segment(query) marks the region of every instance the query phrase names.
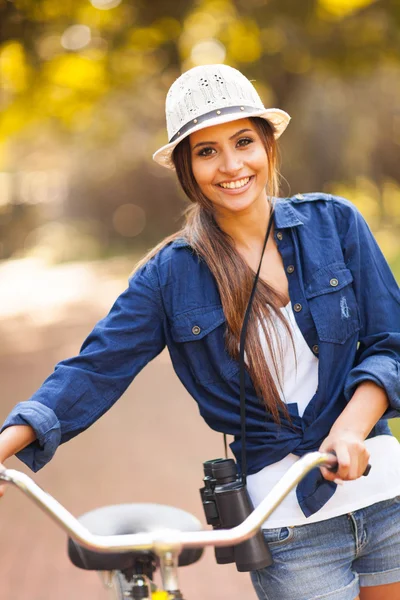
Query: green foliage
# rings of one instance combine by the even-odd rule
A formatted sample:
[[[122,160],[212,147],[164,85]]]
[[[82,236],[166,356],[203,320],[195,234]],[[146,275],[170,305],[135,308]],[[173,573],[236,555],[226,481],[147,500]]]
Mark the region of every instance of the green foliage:
[[[400,442],[400,423],[399,419],[394,419],[390,421],[390,425],[392,432]]]

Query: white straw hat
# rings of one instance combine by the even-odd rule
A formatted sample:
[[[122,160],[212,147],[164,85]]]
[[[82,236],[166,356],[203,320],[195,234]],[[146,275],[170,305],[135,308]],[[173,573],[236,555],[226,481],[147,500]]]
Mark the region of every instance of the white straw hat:
[[[251,82],[239,71],[229,66],[221,64],[199,66],[195,67],[184,73],[171,85],[166,98],[166,119],[169,143],[162,147],[154,153],[153,158],[158,164],[167,168],[174,169],[172,158],[172,153],[174,149],[185,137],[198,130],[215,125],[243,118],[254,117],[264,118],[274,126],[275,138],[279,137],[286,128],[290,120],[290,116],[284,110],[273,108],[265,108],[257,92]]]

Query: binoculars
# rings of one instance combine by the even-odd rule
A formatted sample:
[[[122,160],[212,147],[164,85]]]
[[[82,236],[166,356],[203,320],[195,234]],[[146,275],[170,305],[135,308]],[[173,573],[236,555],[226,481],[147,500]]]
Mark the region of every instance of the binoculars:
[[[215,529],[227,529],[239,525],[252,512],[253,508],[246,486],[238,475],[236,463],[233,459],[218,459],[203,462],[204,474],[204,487],[199,490],[207,523]],[[257,570],[273,564],[272,557],[267,543],[261,531],[248,540],[237,545],[226,547],[215,547],[216,560],[218,564],[236,563],[237,570],[242,572]]]

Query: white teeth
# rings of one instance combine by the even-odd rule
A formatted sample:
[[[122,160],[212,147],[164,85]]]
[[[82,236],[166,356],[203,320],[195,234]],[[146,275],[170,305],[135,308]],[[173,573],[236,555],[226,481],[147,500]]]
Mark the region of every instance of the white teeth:
[[[227,189],[236,189],[240,188],[244,186],[249,182],[250,178],[251,177],[246,177],[246,178],[232,182],[228,182],[220,183],[219,185],[224,188]]]

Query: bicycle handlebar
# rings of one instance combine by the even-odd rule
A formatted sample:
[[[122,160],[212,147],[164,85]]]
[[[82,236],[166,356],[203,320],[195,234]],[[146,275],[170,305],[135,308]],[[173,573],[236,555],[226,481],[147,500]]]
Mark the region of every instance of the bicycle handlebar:
[[[335,466],[337,462],[334,455],[326,453],[312,452],[302,457],[290,468],[259,505],[241,524],[231,529],[209,530],[186,532],[166,529],[156,532],[106,536],[92,534],[70,513],[54,498],[37,485],[29,476],[16,470],[4,469],[0,471],[0,482],[11,484],[17,487],[51,517],[70,537],[89,550],[102,553],[113,552],[122,553],[130,551],[149,550],[159,554],[169,552],[180,552],[183,548],[212,546],[219,547],[235,545],[252,537],[280,503],[311,469],[320,466]]]

